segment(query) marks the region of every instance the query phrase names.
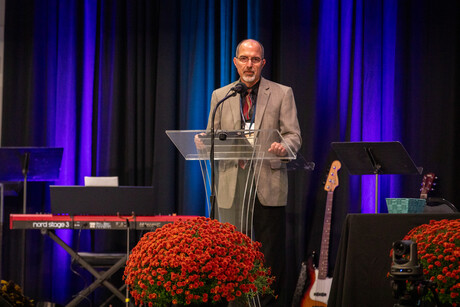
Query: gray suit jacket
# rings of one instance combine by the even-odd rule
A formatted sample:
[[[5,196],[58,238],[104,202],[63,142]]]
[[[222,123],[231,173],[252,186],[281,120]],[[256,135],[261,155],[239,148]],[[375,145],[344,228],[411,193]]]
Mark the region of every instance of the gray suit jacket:
[[[256,113],[254,123],[254,130],[275,129],[279,130],[288,146],[295,152],[299,150],[301,143],[301,135],[292,88],[261,78],[256,105]],[[286,165],[278,160],[264,161],[261,169],[260,178],[257,189],[257,194],[261,203],[266,206],[285,206],[287,202],[288,182]],[[234,199],[238,169],[238,161],[222,160],[218,165],[218,178],[217,197],[219,208],[231,208]],[[215,130],[241,130],[240,94],[230,98],[218,107],[216,114],[214,126]],[[235,82],[212,92],[211,111],[209,116],[207,129],[210,130],[212,113],[218,101],[222,99],[237,82]]]

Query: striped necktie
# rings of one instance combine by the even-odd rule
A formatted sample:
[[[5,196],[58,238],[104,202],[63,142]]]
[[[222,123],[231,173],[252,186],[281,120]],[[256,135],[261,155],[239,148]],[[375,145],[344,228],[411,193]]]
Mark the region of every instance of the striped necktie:
[[[243,115],[245,120],[250,120],[250,111],[252,106],[251,93],[251,89],[248,89],[247,94],[245,98],[244,104],[243,107]]]

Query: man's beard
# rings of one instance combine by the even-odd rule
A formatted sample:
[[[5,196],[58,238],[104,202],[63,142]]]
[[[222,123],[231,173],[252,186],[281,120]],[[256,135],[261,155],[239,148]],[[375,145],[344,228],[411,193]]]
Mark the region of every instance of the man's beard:
[[[246,82],[254,82],[256,78],[256,75],[255,74],[251,76],[247,76],[243,75],[242,79]]]

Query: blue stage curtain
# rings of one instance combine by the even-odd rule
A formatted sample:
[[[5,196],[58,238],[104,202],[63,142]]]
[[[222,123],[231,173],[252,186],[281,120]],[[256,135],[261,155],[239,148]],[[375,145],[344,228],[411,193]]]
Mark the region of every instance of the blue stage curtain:
[[[322,135],[326,134],[338,141],[356,141],[374,142],[400,140],[401,133],[398,129],[401,118],[394,97],[394,86],[397,69],[395,65],[395,52],[397,16],[397,1],[343,1],[321,1],[319,31],[318,64],[321,68],[318,72],[318,118],[325,118],[327,122],[321,121],[321,125],[326,127],[326,131],[319,126],[315,130]],[[359,207],[351,208],[352,212],[374,213],[376,177],[372,175],[351,178],[352,186],[357,187],[350,192],[350,203]],[[385,197],[394,197],[400,194],[400,176],[380,176],[379,188],[380,190],[378,203],[381,207],[377,212],[386,212]],[[327,143],[317,149],[324,152]]]
[[[60,179],[53,184],[82,185],[84,176],[119,176],[121,185],[151,185],[157,192],[151,204],[156,214],[207,215],[206,196],[198,162],[185,161],[165,134],[165,130],[205,129],[212,90],[238,79],[232,61],[237,43],[247,37],[258,39],[264,44],[267,64],[262,75],[293,88],[304,142],[300,153],[305,159],[316,163],[315,172],[294,171],[290,173],[288,213],[288,275],[296,276],[300,263],[310,251],[319,249],[326,196],[322,183],[331,162],[337,158],[330,146],[331,141],[401,141],[417,164],[438,173],[445,179],[439,190],[443,197],[460,202],[456,192],[458,177],[455,172],[459,148],[457,134],[459,74],[458,61],[460,6],[455,0],[434,6],[430,1],[364,0],[219,0],[132,1],[128,0],[6,0],[6,13],[2,146],[50,146],[65,147]],[[30,233],[26,294],[37,299],[64,303],[83,286],[81,280],[70,272],[68,258],[59,247],[35,233]],[[348,176],[345,166],[339,173],[341,183],[335,192],[330,257],[332,270],[343,220],[348,212],[374,213],[375,176]],[[420,176],[380,176],[378,212],[386,212],[385,197],[418,197]],[[72,246],[81,250],[107,251],[123,249],[124,241],[112,234],[94,234],[86,232],[61,231],[60,235]],[[48,182],[44,187],[31,185],[29,212],[49,212]],[[18,281],[14,243],[15,233],[10,231],[6,249],[11,249],[9,257],[3,260],[5,276]],[[292,292],[296,281],[294,277],[286,287]],[[47,280],[34,285],[45,275]]]

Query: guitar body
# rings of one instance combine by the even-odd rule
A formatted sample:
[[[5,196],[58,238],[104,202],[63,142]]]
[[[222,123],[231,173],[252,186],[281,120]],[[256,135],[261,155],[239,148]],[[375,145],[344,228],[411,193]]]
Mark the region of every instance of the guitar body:
[[[312,260],[309,260],[307,269],[308,275],[310,281],[309,286],[303,297],[301,302],[300,307],[327,307],[327,303],[332,282],[332,278],[320,279],[318,278],[319,270],[315,269]]]

